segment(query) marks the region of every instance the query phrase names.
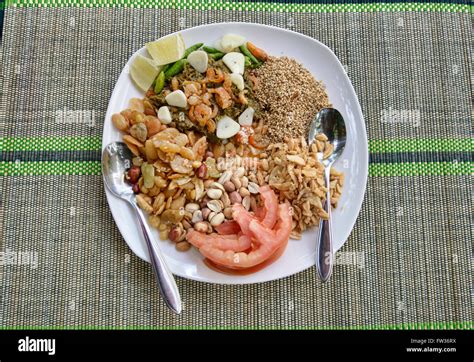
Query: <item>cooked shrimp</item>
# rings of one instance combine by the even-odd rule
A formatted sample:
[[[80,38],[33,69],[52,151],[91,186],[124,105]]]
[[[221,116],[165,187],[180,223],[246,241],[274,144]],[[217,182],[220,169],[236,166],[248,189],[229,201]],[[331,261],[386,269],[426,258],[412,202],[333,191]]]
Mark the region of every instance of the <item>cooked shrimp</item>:
[[[195,95],[191,95],[187,100],[189,105],[194,106],[200,103],[201,103],[201,98]]]
[[[216,129],[216,124],[214,120],[213,119],[209,119],[206,124],[207,129],[210,133],[214,133]]]
[[[252,240],[259,240],[249,253],[226,250],[226,251],[219,249],[210,243],[205,244],[198,248],[201,254],[215,263],[233,269],[240,269],[249,268],[264,262],[272,256],[276,251],[287,243],[292,227],[292,219],[290,212],[289,206],[287,203],[279,205],[279,219],[274,229],[267,228],[256,220],[252,220],[249,225],[249,229],[252,234],[259,237]],[[188,239],[192,245],[193,241]]]
[[[208,68],[206,72],[206,77],[203,81],[203,83],[209,83],[207,82],[214,83],[220,83],[224,81],[224,75],[222,71],[222,70],[214,68]]]
[[[186,236],[188,241],[199,249],[207,245],[222,251],[231,250],[235,252],[244,251],[251,247],[251,238],[241,233],[237,234],[226,235],[222,235],[215,233],[207,234],[199,232],[194,230],[189,230]]]
[[[146,97],[148,98],[154,96],[155,96],[155,94],[154,90],[150,88],[146,93]]]
[[[244,91],[239,92],[238,99],[240,103],[244,105],[248,104],[248,101],[245,96],[246,90],[242,90]]]
[[[185,82],[183,89],[184,87],[184,92],[186,96],[186,97],[190,97],[192,95],[199,95],[200,90],[200,86],[199,83],[195,82],[189,83],[190,82],[186,83]]]
[[[229,75],[227,74],[225,74],[223,85],[224,88],[228,93],[232,93],[232,81]]]
[[[223,109],[226,109],[232,105],[232,99],[229,93],[222,87],[217,87],[219,88],[212,88],[207,91],[211,93],[215,94],[217,104]]]
[[[210,98],[211,98],[211,94],[206,92],[201,98],[202,102],[207,105],[211,105]]]
[[[250,72],[247,77],[252,82],[253,88],[254,90],[258,88],[259,84],[259,80],[258,79],[255,75],[254,73]]]
[[[190,108],[188,112],[188,116],[191,121],[194,122],[196,121],[194,114],[194,110],[195,106],[190,106]]]
[[[177,78],[175,77],[174,76],[171,80],[171,87],[173,91],[178,90],[179,86],[179,83]]]
[[[210,118],[215,118],[218,114],[218,107],[217,105],[213,105],[213,110]]]
[[[201,127],[204,127],[209,119],[211,118],[212,113],[212,109],[208,106],[202,103],[195,106],[194,111],[194,116],[196,121],[198,122]]]

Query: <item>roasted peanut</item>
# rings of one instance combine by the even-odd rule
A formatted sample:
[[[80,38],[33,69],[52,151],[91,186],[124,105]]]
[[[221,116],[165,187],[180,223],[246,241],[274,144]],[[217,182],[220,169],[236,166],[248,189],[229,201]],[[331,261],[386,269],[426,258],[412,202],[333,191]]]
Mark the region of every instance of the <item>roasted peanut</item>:
[[[208,226],[206,222],[201,221],[194,224],[194,228],[196,231],[206,233],[208,230]]]
[[[229,194],[229,198],[232,204],[240,204],[242,201],[242,196],[236,191],[233,192]]]
[[[234,183],[230,181],[228,181],[223,184],[223,185],[226,192],[230,193],[234,191],[235,191],[236,188],[235,187]]]
[[[133,184],[137,183],[139,178],[140,178],[141,171],[140,167],[136,166],[132,166],[128,171],[127,175],[128,177],[128,181]]]

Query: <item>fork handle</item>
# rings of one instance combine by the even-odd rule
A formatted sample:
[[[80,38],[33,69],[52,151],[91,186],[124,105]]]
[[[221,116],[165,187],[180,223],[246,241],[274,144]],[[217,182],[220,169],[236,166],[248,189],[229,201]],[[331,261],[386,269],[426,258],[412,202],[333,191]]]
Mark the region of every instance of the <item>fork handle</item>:
[[[317,262],[316,260],[317,270],[320,278],[324,283],[330,278],[333,268],[333,257],[334,259],[333,250],[332,238],[331,215],[330,188],[330,171],[331,167],[329,164],[325,169],[325,184],[327,189],[326,200],[323,206],[324,211],[329,215],[327,221],[321,218],[319,228],[319,234],[317,248],[316,252],[317,256]]]
[[[158,281],[158,286],[161,294],[167,306],[177,314],[181,312],[182,308],[180,295],[173,275],[169,269],[163,256],[161,251],[155,241],[149,228],[142,211],[137,205],[135,200],[130,200],[132,205],[138,216],[138,218],[149,253],[151,263]]]

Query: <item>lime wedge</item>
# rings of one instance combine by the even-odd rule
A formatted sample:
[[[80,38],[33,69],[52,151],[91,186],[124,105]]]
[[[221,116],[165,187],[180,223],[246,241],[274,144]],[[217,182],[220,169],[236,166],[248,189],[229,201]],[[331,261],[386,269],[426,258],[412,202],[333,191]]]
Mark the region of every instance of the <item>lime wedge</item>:
[[[130,74],[133,80],[139,88],[145,91],[148,90],[159,73],[161,69],[152,59],[145,57],[141,55],[137,55],[133,61],[130,67]]]
[[[167,64],[172,63],[182,58],[185,52],[185,45],[181,34],[175,34],[146,44],[146,48],[150,54],[157,65],[163,65]]]

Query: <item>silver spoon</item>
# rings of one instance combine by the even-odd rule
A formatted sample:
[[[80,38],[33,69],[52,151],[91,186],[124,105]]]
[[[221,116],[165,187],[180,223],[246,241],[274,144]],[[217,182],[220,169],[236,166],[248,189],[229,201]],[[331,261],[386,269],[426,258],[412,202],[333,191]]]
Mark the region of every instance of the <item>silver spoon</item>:
[[[131,152],[125,144],[121,142],[114,142],[106,146],[102,154],[102,173],[108,189],[116,196],[128,202],[136,212],[149,253],[152,266],[158,281],[158,286],[162,296],[169,308],[179,315],[182,309],[180,295],[172,273],[167,266],[164,258],[161,252],[153,238],[142,211],[138,206],[135,199],[135,195],[130,184],[125,181],[125,174],[132,164],[131,160],[133,156]]]
[[[317,269],[320,279],[324,282],[328,280],[332,274],[333,264],[333,248],[332,237],[331,216],[330,193],[329,187],[330,181],[330,170],[333,163],[343,152],[346,142],[346,129],[344,120],[341,114],[336,109],[330,108],[323,108],[316,116],[310,126],[308,137],[308,144],[311,145],[314,141],[317,134],[322,133],[326,135],[329,141],[334,147],[333,153],[328,158],[324,159],[321,152],[318,156],[325,168],[325,185],[327,189],[326,200],[323,206],[324,210],[329,214],[328,220],[320,219],[319,234],[316,252],[316,263]]]

